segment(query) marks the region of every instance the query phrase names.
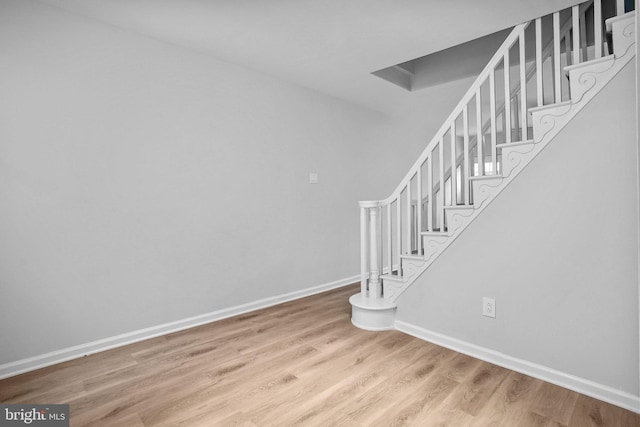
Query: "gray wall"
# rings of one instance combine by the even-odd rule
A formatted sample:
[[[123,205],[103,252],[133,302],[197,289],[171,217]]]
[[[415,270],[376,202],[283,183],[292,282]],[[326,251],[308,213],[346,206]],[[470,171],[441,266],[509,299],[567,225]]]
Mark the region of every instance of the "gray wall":
[[[0,254],[0,364],[340,280],[359,274],[359,200],[386,197],[425,146],[425,135],[432,135],[470,83],[463,80],[414,97],[411,113],[394,118],[236,66],[87,19],[33,1],[2,0],[0,8]],[[308,185],[308,173],[319,172],[320,184]]]
[[[400,298],[397,318],[412,325],[636,395],[640,394],[638,379],[638,178],[635,96],[631,89],[635,82],[635,65],[633,61],[602,91],[512,183]],[[497,319],[481,316],[482,296],[495,297]]]
[[[366,186],[367,169],[356,160],[376,138],[376,123],[385,121],[379,114],[212,59],[29,2],[3,1],[0,7],[0,94],[0,289],[0,335],[3,341],[0,363],[34,355],[338,280],[358,274],[358,201]],[[319,172],[320,184],[308,185],[308,172]]]

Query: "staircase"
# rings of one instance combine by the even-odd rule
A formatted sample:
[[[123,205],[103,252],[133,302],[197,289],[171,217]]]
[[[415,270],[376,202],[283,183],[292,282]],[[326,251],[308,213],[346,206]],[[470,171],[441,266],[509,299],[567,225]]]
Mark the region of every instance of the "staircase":
[[[350,298],[353,325],[368,330],[394,329],[397,299],[456,239],[562,129],[635,55],[635,12],[625,10],[624,0],[592,0],[522,24],[515,27],[439,130],[394,192],[384,200],[360,202],[361,222],[361,291]]]

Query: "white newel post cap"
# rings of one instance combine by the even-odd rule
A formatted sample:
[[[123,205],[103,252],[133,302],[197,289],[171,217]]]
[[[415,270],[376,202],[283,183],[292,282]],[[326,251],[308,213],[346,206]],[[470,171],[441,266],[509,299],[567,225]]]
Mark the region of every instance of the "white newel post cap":
[[[359,207],[362,208],[373,208],[381,206],[379,201],[359,201]]]

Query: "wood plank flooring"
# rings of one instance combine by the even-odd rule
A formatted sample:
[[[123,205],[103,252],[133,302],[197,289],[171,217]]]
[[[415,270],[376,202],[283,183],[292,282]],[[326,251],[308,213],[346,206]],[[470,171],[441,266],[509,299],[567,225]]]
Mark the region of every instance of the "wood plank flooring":
[[[71,426],[401,426],[598,426],[640,427],[639,415],[550,384],[396,332],[368,332],[351,326],[348,297],[359,290],[355,285],[71,361],[0,381],[0,401],[4,403],[70,403]]]

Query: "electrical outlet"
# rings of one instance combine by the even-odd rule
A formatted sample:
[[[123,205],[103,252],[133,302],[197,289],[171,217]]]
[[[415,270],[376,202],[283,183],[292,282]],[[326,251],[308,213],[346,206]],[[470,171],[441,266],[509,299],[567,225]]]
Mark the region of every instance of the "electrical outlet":
[[[318,173],[314,172],[313,172],[309,174],[309,183],[312,184],[317,184],[319,180]]]
[[[495,318],[496,316],[496,309],[495,298],[483,297],[483,301],[482,312],[483,315],[488,317]]]

